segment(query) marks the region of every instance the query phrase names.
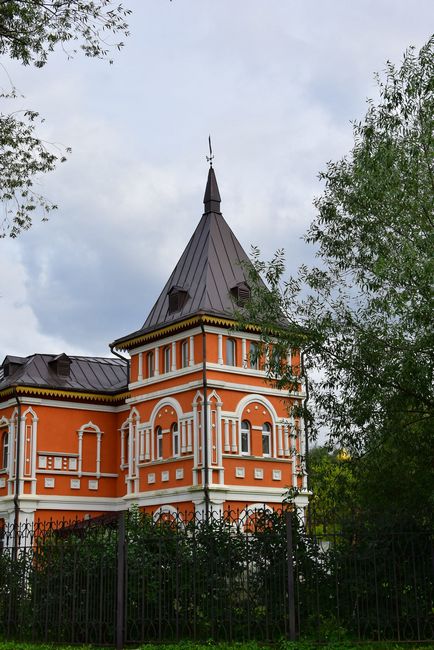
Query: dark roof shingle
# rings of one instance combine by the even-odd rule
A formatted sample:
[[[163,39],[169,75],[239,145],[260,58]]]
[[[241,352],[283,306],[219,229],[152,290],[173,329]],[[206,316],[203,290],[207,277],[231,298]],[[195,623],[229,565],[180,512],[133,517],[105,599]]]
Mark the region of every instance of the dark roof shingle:
[[[7,377],[0,373],[0,391],[11,386],[24,386],[97,393],[115,394],[127,390],[127,362],[116,358],[108,358],[73,356],[68,356],[71,361],[69,376],[58,375],[50,366],[50,362],[60,355],[35,354],[25,358],[24,362]]]

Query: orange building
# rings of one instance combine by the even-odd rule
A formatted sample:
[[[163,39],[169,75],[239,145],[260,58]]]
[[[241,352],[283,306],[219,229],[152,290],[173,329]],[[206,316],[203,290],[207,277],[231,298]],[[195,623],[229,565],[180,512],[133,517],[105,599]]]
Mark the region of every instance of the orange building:
[[[303,464],[304,442],[303,421],[289,415],[288,405],[297,405],[305,398],[302,380],[291,395],[268,384],[256,354],[260,334],[253,327],[236,332],[233,316],[234,301],[241,304],[250,291],[243,263],[249,259],[220,212],[220,196],[214,172],[210,167],[204,200],[205,211],[194,233],[142,328],[115,341],[110,347],[113,353],[127,352],[130,358],[95,358],[37,354],[27,357],[5,357],[0,372],[0,517],[4,522],[80,518],[125,509],[134,504],[153,512],[245,510],[280,505],[287,487],[297,487],[301,492],[295,501],[300,508],[307,504],[307,482]],[[288,354],[288,362],[299,367],[299,353]]]

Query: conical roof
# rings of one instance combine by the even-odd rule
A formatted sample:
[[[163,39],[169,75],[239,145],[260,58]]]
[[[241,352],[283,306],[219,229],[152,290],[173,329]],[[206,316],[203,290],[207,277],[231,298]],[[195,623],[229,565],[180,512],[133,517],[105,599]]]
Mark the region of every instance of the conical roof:
[[[247,289],[248,281],[244,264],[249,263],[249,258],[220,212],[220,196],[214,170],[210,167],[204,199],[205,211],[198,225],[141,329],[114,342],[115,346],[128,340],[200,314],[228,318],[233,315],[234,307],[233,295],[239,287]]]

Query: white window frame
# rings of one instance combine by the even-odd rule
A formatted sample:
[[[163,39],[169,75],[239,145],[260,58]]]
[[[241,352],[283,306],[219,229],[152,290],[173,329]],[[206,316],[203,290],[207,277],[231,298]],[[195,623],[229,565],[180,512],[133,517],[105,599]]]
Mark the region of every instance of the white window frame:
[[[247,420],[242,420],[240,427],[240,455],[250,455],[251,445],[251,423]],[[247,437],[242,435],[247,432]],[[247,445],[242,444],[247,440]]]
[[[226,365],[231,366],[236,366],[236,343],[235,339],[228,337],[227,336],[226,343]]]
[[[272,427],[269,422],[265,422],[262,427],[262,455],[265,457],[271,457],[272,453],[272,441],[271,437],[272,431]],[[268,440],[268,452],[264,452],[264,440]]]
[[[162,428],[161,426],[157,426],[156,431],[156,459],[158,460],[162,460],[163,458],[163,433]]]
[[[171,369],[171,346],[165,346],[163,349],[163,372],[165,373],[169,373]]]
[[[253,369],[259,369],[259,358],[258,356],[259,348],[258,344],[252,341],[251,340],[249,347],[249,360],[250,368]]]
[[[189,363],[189,342],[187,338],[186,340],[182,341],[181,348],[181,364],[182,368],[184,368],[188,367]]]
[[[2,435],[2,466],[0,469],[8,469],[9,457],[9,434],[8,430],[3,430]]]
[[[155,372],[155,360],[154,351],[152,350],[147,353],[147,377],[150,378],[154,376]]]
[[[173,457],[179,457],[180,455],[180,440],[178,423],[176,422],[172,424],[172,449]]]

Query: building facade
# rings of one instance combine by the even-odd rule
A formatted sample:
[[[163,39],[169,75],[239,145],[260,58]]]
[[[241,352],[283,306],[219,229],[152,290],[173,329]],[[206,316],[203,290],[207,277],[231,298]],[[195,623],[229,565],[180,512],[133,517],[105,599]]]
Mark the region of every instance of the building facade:
[[[242,513],[259,507],[278,507],[288,487],[298,488],[297,505],[302,508],[307,502],[307,479],[304,467],[304,421],[290,414],[305,400],[302,378],[289,395],[267,382],[263,359],[257,354],[260,335],[254,326],[237,331],[233,315],[235,303],[239,305],[250,295],[245,266],[249,259],[220,212],[220,196],[215,175],[211,166],[206,186],[203,216],[143,326],[109,345],[116,358],[71,357],[65,354],[4,358],[0,376],[0,521],[7,522],[91,517],[131,507],[132,503],[157,514],[228,511]],[[299,373],[299,351],[289,351],[287,362]]]

